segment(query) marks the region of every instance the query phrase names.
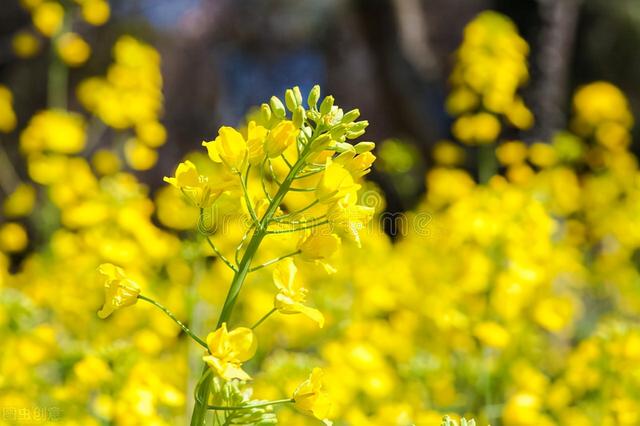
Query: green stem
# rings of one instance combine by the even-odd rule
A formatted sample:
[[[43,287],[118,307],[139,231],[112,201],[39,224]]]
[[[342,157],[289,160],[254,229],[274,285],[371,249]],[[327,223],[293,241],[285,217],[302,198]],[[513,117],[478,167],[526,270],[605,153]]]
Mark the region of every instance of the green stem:
[[[252,165],[248,165],[245,173],[245,177],[243,179],[242,173],[238,173],[244,195],[246,206],[247,204],[247,209],[252,219],[253,223],[257,223],[259,219],[258,219],[249,196],[248,187],[248,178],[251,166]]]
[[[497,161],[495,155],[495,148],[494,144],[489,144],[487,145],[482,145],[478,147],[478,174],[479,182],[483,184],[487,184],[490,179],[493,176],[497,173],[498,167]]]
[[[274,308],[268,312],[262,317],[253,325],[251,327],[252,330],[255,329],[262,323],[270,316],[278,310],[275,308]]]
[[[258,270],[267,266],[269,266],[282,260],[288,257],[294,256],[300,253],[300,249],[295,251],[287,254],[270,260],[264,263],[250,269],[249,272],[253,272]]]
[[[294,212],[275,217],[273,220],[277,222],[286,219],[297,216],[298,215],[308,210],[313,207],[319,203],[319,199],[318,201],[317,199],[311,203],[303,208]]]
[[[208,349],[208,345],[200,338],[194,333],[183,323],[175,317],[173,313],[168,309],[159,303],[152,299],[139,293],[138,298],[147,302],[155,306],[161,310],[175,322],[179,326],[195,341],[206,349]]]
[[[326,214],[321,216],[315,217],[309,219],[295,220],[278,220],[274,219],[274,223],[275,222],[279,225],[293,225],[291,226],[300,225],[310,225],[322,220],[326,220],[327,216]]]
[[[20,182],[20,179],[3,144],[0,140],[0,185],[7,196],[15,189]]]
[[[269,223],[273,217],[288,191],[295,177],[304,167],[309,148],[312,144],[309,143],[294,165],[274,196],[267,209],[257,226],[254,232],[235,273],[225,300],[216,328],[220,328],[222,324],[228,322],[243,284],[251,268],[251,263],[264,237],[268,234],[267,229]],[[207,407],[206,403],[208,399],[211,379],[204,381],[198,390],[191,420],[191,426],[204,426],[206,419]]]
[[[295,228],[283,230],[277,230],[269,231],[266,233],[271,234],[279,234],[292,233],[310,229],[324,225],[329,223],[329,220],[324,220],[326,221],[316,222],[311,225]]]
[[[287,398],[289,399],[284,399],[264,402],[262,403],[248,405],[242,406],[223,406],[209,405],[206,407],[210,410],[224,410],[229,411],[244,410],[248,409],[265,407],[280,404],[291,403],[295,402],[293,398]]]
[[[208,243],[212,249],[216,254],[229,268],[235,272],[237,272],[237,270],[235,266],[220,252],[211,240],[209,236],[205,236]]]
[[[69,74],[68,68],[56,52],[56,46],[59,36],[67,32],[72,24],[66,13],[61,30],[51,39],[50,54],[50,61],[48,69],[47,94],[49,107],[54,108],[67,109],[67,104],[68,78]]]

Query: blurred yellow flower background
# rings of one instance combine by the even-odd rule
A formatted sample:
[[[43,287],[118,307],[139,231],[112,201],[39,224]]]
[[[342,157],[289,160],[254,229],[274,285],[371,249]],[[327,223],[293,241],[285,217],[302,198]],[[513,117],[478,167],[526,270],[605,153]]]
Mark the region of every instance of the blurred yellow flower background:
[[[1,145],[2,218],[0,230],[0,424],[60,423],[66,425],[167,425],[188,423],[194,406],[203,406],[212,424],[359,425],[440,425],[443,416],[475,418],[478,425],[531,426],[635,426],[640,424],[640,172],[631,148],[634,119],[623,91],[603,80],[579,87],[573,96],[570,126],[549,140],[528,142],[512,139],[508,129],[530,129],[535,120],[520,91],[528,79],[528,46],[508,17],[484,11],[469,23],[455,58],[446,105],[454,141],[440,141],[432,151],[434,163],[424,177],[426,192],[416,207],[392,219],[402,222],[400,235],[392,240],[384,231],[384,194],[365,177],[376,163],[385,174],[406,174],[415,153],[399,139],[385,140],[380,145],[359,141],[369,123],[358,120],[359,110],[344,111],[316,85],[304,99],[298,87],[287,90],[283,102],[274,96],[235,127],[224,126],[208,141],[197,141],[157,191],[151,191],[135,174],[155,167],[160,146],[172,143],[162,123],[164,97],[160,54],[150,43],[122,34],[113,44],[112,59],[104,73],[78,82],[73,103],[62,93],[50,93],[49,107],[19,121],[14,110],[17,94],[0,84],[0,145],[13,135],[23,164],[10,164]],[[52,72],[83,66],[93,53],[89,41],[72,31],[74,21],[98,26],[110,19],[110,6],[105,0],[21,0],[31,15],[33,27],[15,34],[10,43],[16,57],[27,59],[51,49]],[[466,151],[482,153],[478,180],[464,167]]]

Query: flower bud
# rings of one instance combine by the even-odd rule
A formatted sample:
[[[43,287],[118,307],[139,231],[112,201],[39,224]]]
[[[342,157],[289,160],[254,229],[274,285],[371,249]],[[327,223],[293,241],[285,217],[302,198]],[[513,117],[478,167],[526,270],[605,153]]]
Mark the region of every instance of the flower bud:
[[[269,123],[270,120],[272,115],[271,110],[268,104],[264,103],[261,106],[261,117],[264,124]]]
[[[293,125],[297,128],[301,128],[304,122],[305,112],[303,107],[302,106],[298,106],[293,112]]]
[[[355,145],[354,148],[357,154],[361,154],[363,153],[372,151],[375,147],[375,143],[373,142],[365,141],[367,142],[361,142]]]
[[[348,124],[353,122],[354,121],[360,116],[360,112],[359,109],[354,109],[350,111],[343,115],[342,119],[342,123]]]
[[[302,95],[299,87],[298,86],[294,86],[292,89],[296,101],[296,105],[301,106],[303,101],[302,99]]]
[[[338,153],[347,152],[355,152],[355,150],[354,146],[348,143],[344,142],[338,142],[335,144],[336,150]]]
[[[265,152],[269,158],[274,158],[279,156],[285,151],[287,147],[295,143],[300,128],[295,127],[292,121],[286,120],[281,122],[269,132],[266,139],[264,148]]]
[[[319,100],[320,96],[320,86],[318,85],[314,85],[312,89],[309,93],[307,100],[309,108],[316,108],[318,100]]]
[[[320,109],[320,113],[324,115],[328,114],[331,110],[334,104],[334,100],[333,96],[327,96],[325,98],[321,104]]]
[[[275,96],[272,96],[270,100],[270,104],[273,114],[278,118],[284,118],[286,114],[285,108],[280,99]]]
[[[285,102],[286,106],[289,111],[294,112],[298,104],[297,103],[294,93],[292,89],[287,89],[285,92]]]
[[[330,146],[331,146],[332,142],[331,136],[327,134],[323,134],[312,141],[312,145],[311,147],[313,151],[320,151]]]

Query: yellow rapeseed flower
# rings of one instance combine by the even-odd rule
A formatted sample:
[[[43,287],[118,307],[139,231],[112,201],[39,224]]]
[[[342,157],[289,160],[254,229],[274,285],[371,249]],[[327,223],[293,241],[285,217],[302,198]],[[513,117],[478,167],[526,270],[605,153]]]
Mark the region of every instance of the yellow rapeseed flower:
[[[256,352],[257,346],[257,341],[252,330],[245,327],[239,327],[229,332],[225,322],[219,329],[209,334],[206,340],[209,352],[203,356],[203,360],[225,380],[239,379],[242,380],[250,380],[251,378],[241,367],[242,363],[252,358]]]
[[[258,165],[264,158],[264,147],[265,141],[268,131],[264,126],[257,125],[255,121],[249,121],[247,128],[247,137],[248,159],[251,165]]]
[[[112,151],[104,149],[100,149],[95,152],[91,159],[91,163],[97,174],[104,176],[116,174],[120,170],[121,166],[121,162],[119,156]]]
[[[19,252],[25,249],[28,243],[28,237],[25,229],[21,224],[13,222],[9,222],[0,226],[0,250],[9,253]]]
[[[110,16],[110,7],[108,1],[104,0],[83,0],[81,6],[81,10],[82,18],[88,23],[95,26],[100,26],[107,22]]]
[[[334,204],[327,210],[327,218],[333,230],[341,232],[348,236],[352,240],[360,247],[361,243],[359,234],[369,222],[372,218],[375,211],[372,207],[357,205],[355,195],[349,194]]]
[[[371,152],[366,152],[356,155],[356,153],[352,151],[346,151],[334,159],[335,163],[341,164],[350,174],[352,177],[357,179],[363,177],[371,171],[371,167],[376,158]]]
[[[273,273],[273,280],[275,285],[278,289],[278,293],[275,297],[274,306],[280,313],[287,314],[296,314],[301,313],[317,323],[321,329],[324,324],[324,317],[321,312],[316,309],[303,305],[306,299],[307,289],[302,287],[296,279],[297,268],[291,258],[287,258],[279,263],[276,267]]]
[[[24,59],[33,57],[37,54],[40,48],[40,40],[31,32],[26,30],[22,30],[17,32],[12,38],[11,42],[12,48],[15,54],[19,57]]]
[[[86,62],[90,55],[91,49],[89,45],[78,33],[68,32],[57,38],[56,43],[56,50],[60,58],[70,67],[77,67],[82,65]]]
[[[240,171],[248,154],[247,143],[241,133],[232,127],[224,126],[219,129],[218,135],[213,141],[201,143],[206,147],[210,158],[213,162],[223,163],[233,171]]]
[[[293,393],[293,398],[295,406],[298,410],[311,415],[321,420],[328,418],[331,410],[332,404],[328,394],[323,388],[322,382],[323,372],[320,368],[314,368],[308,379],[301,383]]]
[[[200,174],[195,165],[189,160],[179,164],[174,178],[164,177],[164,181],[170,184],[181,191],[192,203],[198,207],[203,208],[209,207],[229,188],[229,184],[225,182],[216,186],[210,183],[208,177]]]
[[[29,215],[33,209],[36,199],[36,190],[32,185],[21,183],[3,202],[3,208],[4,214],[8,217],[20,217]]]
[[[509,141],[499,145],[496,149],[496,156],[500,163],[504,165],[515,165],[523,163],[527,157],[527,146],[523,142],[517,141]]]
[[[59,3],[52,1],[45,1],[45,2],[38,4],[33,11],[32,18],[35,27],[44,35],[50,37],[56,34],[62,26],[64,15],[64,9]]]
[[[0,84],[0,132],[4,133],[8,133],[12,131],[16,126],[17,122],[17,118],[12,105],[13,103],[13,96],[10,90],[5,86]]]
[[[270,130],[264,143],[264,150],[269,158],[274,158],[280,156],[287,148],[295,143],[299,132],[299,131],[290,120],[284,120],[277,124],[274,128]]]
[[[64,110],[60,109],[52,109],[39,112],[32,117],[27,126],[22,132],[20,136],[20,144],[21,150],[27,153],[32,153],[42,151],[51,151],[64,154],[73,154],[81,151],[84,147],[86,142],[85,123],[82,115]]]
[[[166,130],[162,124],[154,120],[146,121],[136,124],[136,134],[139,140],[149,147],[152,148],[157,148],[163,145],[166,141],[167,135]]]
[[[137,301],[140,290],[139,286],[133,281],[127,277],[123,269],[114,265],[106,262],[98,267],[98,272],[103,275],[105,280],[104,284],[105,290],[105,302],[102,308],[97,314],[101,319],[105,319],[115,311],[123,307],[134,305]]]
[[[127,163],[135,170],[147,170],[151,168],[156,164],[158,157],[157,151],[147,146],[136,138],[129,138],[124,145],[124,152]]]
[[[333,273],[337,271],[326,261],[337,252],[341,244],[341,239],[336,235],[330,233],[324,228],[311,231],[307,231],[300,240],[298,244],[298,250],[300,250],[300,258],[304,260],[316,263],[324,267],[325,271],[329,273]]]
[[[355,183],[353,177],[347,169],[341,164],[337,162],[333,162],[331,158],[327,158],[324,171],[315,192],[318,200],[322,203],[332,203],[344,197],[351,192],[356,192],[361,186]]]

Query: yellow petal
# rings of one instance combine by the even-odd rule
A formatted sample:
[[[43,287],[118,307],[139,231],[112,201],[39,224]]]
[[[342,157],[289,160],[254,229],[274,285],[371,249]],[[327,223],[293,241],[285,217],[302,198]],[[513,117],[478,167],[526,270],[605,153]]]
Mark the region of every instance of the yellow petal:
[[[240,327],[233,330],[228,334],[229,342],[233,349],[234,355],[237,360],[242,362],[252,358],[255,354],[257,347],[257,340],[252,330],[245,327]]]

